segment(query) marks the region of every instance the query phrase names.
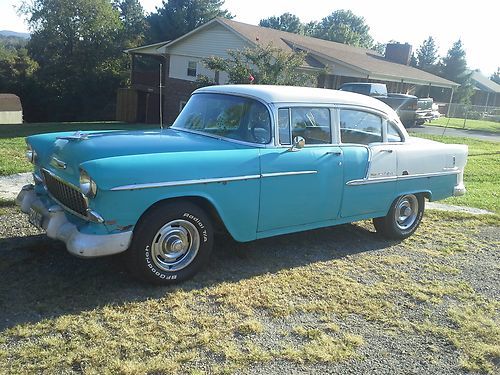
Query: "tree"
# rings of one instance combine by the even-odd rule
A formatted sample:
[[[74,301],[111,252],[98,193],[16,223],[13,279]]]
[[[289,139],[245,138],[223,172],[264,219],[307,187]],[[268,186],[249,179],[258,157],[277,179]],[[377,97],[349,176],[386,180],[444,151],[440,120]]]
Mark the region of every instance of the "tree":
[[[462,85],[456,90],[454,98],[459,103],[466,104],[470,104],[470,99],[473,94],[473,87],[470,78],[471,72],[467,69],[466,54],[460,39],[452,45],[452,46],[448,51],[446,56],[442,59],[441,75],[445,78],[460,84]]]
[[[319,38],[360,47],[369,48],[373,45],[373,39],[369,33],[369,27],[365,22],[365,18],[355,15],[351,10],[336,10],[328,16],[324,18],[314,27],[312,27],[312,32],[310,35]]]
[[[496,72],[491,75],[490,79],[498,84],[500,84],[500,67],[498,67]]]
[[[385,54],[385,50],[387,45],[386,43],[376,42],[372,45],[371,49],[376,52],[382,55],[384,55]]]
[[[238,84],[252,83],[257,84],[289,85],[304,86],[309,85],[316,80],[317,75],[305,72],[300,69],[304,65],[305,52],[287,52],[270,44],[266,46],[257,46],[253,48],[247,48],[243,50],[228,50],[229,59],[225,59],[221,57],[215,56],[204,59],[203,62],[206,67],[216,72],[227,72],[229,76],[229,83]],[[219,83],[211,80],[204,76],[199,76],[198,82],[202,85]]]
[[[175,39],[216,17],[222,17],[231,18],[233,17],[227,10],[221,9],[224,4],[224,0],[163,0],[162,6],[156,8],[156,12],[152,13],[148,16],[147,21],[149,28],[147,40],[151,43]]]
[[[271,28],[275,29],[289,32],[299,34],[303,33],[303,25],[298,17],[290,13],[285,13],[275,18],[275,16],[260,20],[259,26]]]
[[[425,71],[433,73],[436,73],[436,64],[438,60],[438,49],[434,40],[432,36],[429,36],[421,45],[416,52],[416,58],[417,62],[416,67]]]
[[[114,5],[116,9],[120,12],[120,16],[123,26],[122,39],[123,37],[123,46],[126,48],[136,47],[140,45],[144,42],[146,27],[146,22],[143,8],[138,0],[115,0]]]
[[[119,42],[123,27],[119,12],[114,8],[109,0],[35,0],[24,4],[21,10],[26,16],[32,33],[28,46],[29,53],[39,66],[35,76],[41,90],[38,94],[37,113],[31,115],[39,120],[64,120],[109,119],[114,117],[114,107],[116,91],[126,73],[123,66],[122,47]]]

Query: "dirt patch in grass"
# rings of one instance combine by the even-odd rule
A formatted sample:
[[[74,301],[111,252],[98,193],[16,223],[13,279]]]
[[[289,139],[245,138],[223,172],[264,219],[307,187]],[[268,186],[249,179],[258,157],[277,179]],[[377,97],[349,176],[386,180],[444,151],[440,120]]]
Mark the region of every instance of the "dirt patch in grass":
[[[499,344],[499,230],[492,218],[429,212],[415,235],[404,242],[388,242],[375,235],[370,221],[268,239],[242,245],[220,237],[210,264],[195,279],[175,287],[153,287],[130,280],[119,257],[85,260],[70,257],[59,243],[44,239],[24,223],[25,218],[7,206],[0,217],[0,373],[120,373],[124,374],[217,373],[345,373],[392,372],[435,373],[498,372]]]

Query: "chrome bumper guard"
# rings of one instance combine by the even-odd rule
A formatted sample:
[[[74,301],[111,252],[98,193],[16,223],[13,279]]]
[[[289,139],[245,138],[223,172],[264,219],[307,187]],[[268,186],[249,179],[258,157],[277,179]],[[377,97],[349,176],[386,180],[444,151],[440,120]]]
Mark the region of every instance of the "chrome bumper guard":
[[[45,230],[48,237],[63,241],[71,254],[80,257],[97,257],[115,254],[125,251],[129,247],[132,236],[132,231],[128,231],[114,234],[99,235],[87,234],[79,232],[77,227],[67,219],[64,209],[60,205],[54,204],[47,206],[37,195],[32,184],[24,186],[16,198],[16,203],[19,205],[22,212],[29,214],[32,210],[41,215],[41,227]]]
[[[461,196],[465,195],[466,191],[464,184],[459,184],[454,187],[453,195],[456,196]]]

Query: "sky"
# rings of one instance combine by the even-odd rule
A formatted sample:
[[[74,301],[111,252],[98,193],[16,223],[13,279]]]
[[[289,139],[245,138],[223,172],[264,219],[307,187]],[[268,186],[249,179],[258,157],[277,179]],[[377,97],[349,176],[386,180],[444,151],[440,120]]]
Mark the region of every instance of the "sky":
[[[364,17],[370,28],[370,33],[375,41],[384,43],[393,40],[403,43],[407,42],[412,45],[414,51],[430,34],[437,42],[440,55],[444,56],[455,40],[461,39],[466,52],[469,69],[480,69],[483,74],[490,76],[500,65],[500,43],[497,39],[500,35],[499,19],[500,9],[500,0],[477,0],[473,2],[465,2],[454,0],[419,0],[415,1],[393,0],[337,0],[333,1],[317,0],[298,1],[294,0],[226,0],[224,5],[234,16],[236,21],[258,25],[259,20],[287,12],[295,14],[304,22],[321,19],[337,9],[350,9],[357,15]],[[15,7],[20,5],[21,0],[0,0],[0,30],[27,32],[28,28],[23,19],[16,14]],[[161,5],[162,0],[140,0],[146,11],[151,12]]]

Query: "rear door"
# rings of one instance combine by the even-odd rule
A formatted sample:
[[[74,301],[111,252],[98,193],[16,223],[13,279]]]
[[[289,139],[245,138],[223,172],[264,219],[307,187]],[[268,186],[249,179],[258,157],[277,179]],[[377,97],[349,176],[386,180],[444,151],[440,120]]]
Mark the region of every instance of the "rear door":
[[[396,186],[397,156],[397,145],[384,141],[386,121],[381,115],[364,109],[350,108],[339,108],[340,124],[340,134],[344,159],[345,176],[344,180],[345,186],[341,212],[341,217],[347,217],[370,214],[388,209],[394,197]]]

